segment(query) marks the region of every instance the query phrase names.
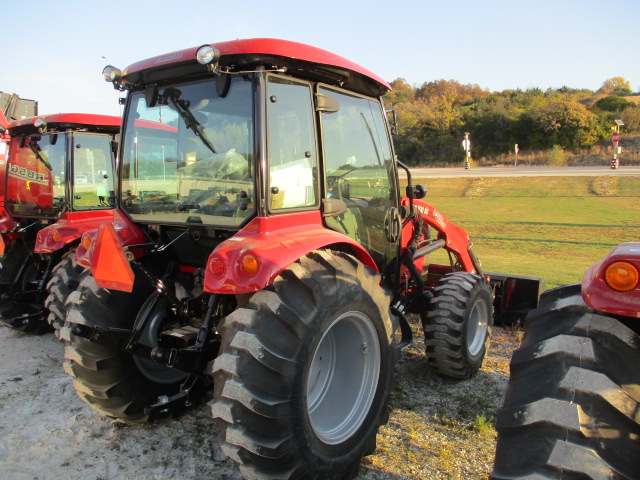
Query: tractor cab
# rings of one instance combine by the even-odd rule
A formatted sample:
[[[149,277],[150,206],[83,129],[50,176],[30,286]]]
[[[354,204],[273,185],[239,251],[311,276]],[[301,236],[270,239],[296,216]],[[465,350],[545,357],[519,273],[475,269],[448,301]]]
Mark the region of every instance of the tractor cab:
[[[242,231],[229,245],[235,252],[240,242],[291,224],[312,232],[321,241],[350,244],[367,264],[384,273],[398,256],[400,197],[395,163],[383,108],[377,96],[390,89],[385,81],[345,59],[312,47],[279,40],[262,39],[227,42],[170,54],[134,64],[123,72],[108,66],[104,74],[118,88],[128,91],[122,134],[119,205],[131,224],[143,228],[144,238],[168,247],[179,263],[193,267],[205,266],[212,250]],[[207,288],[228,291],[238,286],[268,284],[302,249],[279,246],[282,251],[273,256],[274,245],[264,238],[250,242],[259,268],[247,278],[247,273],[228,268],[224,276],[213,272]],[[228,261],[223,247],[218,254]]]

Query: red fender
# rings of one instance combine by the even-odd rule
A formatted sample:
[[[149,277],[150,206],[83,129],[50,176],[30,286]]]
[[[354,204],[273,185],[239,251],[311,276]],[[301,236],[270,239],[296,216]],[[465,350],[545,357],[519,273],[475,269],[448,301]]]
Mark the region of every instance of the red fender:
[[[34,253],[50,253],[59,250],[68,244],[79,238],[84,232],[97,229],[101,223],[113,223],[113,209],[108,210],[97,210],[78,212],[67,212],[63,214],[57,222],[44,228],[38,232],[34,249]]]
[[[443,239],[447,242],[444,248],[453,253],[457,256],[465,271],[472,273],[477,273],[476,268],[469,252],[469,237],[466,231],[449,221],[442,213],[432,206],[420,200],[414,200],[414,204],[416,208],[422,215],[423,223],[427,224],[438,232],[437,239]],[[409,206],[409,198],[403,197],[400,204],[404,206]]]
[[[374,261],[362,246],[347,236],[324,227],[320,211],[313,211],[287,215],[255,218],[243,229],[235,235],[220,244],[209,257],[206,268],[203,290],[210,293],[235,294],[255,292],[267,286],[287,267],[309,252],[333,245],[350,248],[361,262],[377,271]]]
[[[628,242],[613,248],[606,257],[589,268],[585,274],[582,283],[582,296],[585,302],[589,307],[602,312],[636,318],[640,318],[640,283],[636,284],[635,288],[625,292],[616,291],[605,282],[605,270],[615,262],[622,261],[632,264],[640,273],[640,242]]]

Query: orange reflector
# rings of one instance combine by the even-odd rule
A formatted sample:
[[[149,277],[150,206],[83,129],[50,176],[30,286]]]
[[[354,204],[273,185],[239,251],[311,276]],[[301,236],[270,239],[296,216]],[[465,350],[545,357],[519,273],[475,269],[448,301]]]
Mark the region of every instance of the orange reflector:
[[[606,268],[605,273],[605,282],[613,289],[620,292],[626,292],[632,290],[638,285],[640,278],[640,274],[635,266],[628,262],[623,261],[619,261],[613,263]]]
[[[131,292],[133,288],[134,274],[129,263],[126,258],[123,249],[115,231],[111,224],[101,224],[98,231],[96,246],[91,267],[91,272],[98,286],[107,289],[112,289]]]
[[[240,264],[239,264],[241,272],[250,277],[256,275],[260,267],[259,260],[251,253],[247,253],[240,258]]]
[[[5,244],[3,236],[0,233],[0,256],[4,255],[5,251]]]
[[[85,233],[86,234],[83,234],[81,239],[81,243],[84,248],[88,250],[91,244],[91,239],[89,235]]]
[[[51,236],[50,236],[53,242],[56,243],[60,240],[60,235],[58,231],[56,230],[52,230]]]

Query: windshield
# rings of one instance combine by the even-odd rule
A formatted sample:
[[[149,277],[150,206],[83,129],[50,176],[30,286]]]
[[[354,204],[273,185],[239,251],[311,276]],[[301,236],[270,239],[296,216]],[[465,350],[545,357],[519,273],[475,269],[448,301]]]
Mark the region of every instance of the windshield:
[[[111,137],[107,135],[84,133],[76,133],[73,137],[73,210],[103,209],[112,207],[115,202],[113,166],[111,143]]]
[[[203,82],[132,93],[126,121],[122,154],[122,206],[135,220],[157,223],[192,223],[225,226],[240,226],[254,211],[253,126],[253,93],[251,80],[240,76],[231,78],[225,76]]]
[[[7,180],[6,203],[10,212],[17,216],[34,216],[50,218],[56,218],[60,216],[66,203],[65,184],[66,174],[65,161],[66,141],[65,134],[15,136],[11,142],[9,163],[7,171]]]

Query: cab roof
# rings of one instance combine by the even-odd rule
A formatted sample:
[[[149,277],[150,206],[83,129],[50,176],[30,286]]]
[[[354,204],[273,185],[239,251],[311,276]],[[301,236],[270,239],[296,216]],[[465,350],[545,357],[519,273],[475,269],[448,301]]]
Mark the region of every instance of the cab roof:
[[[349,60],[322,49],[300,43],[285,40],[266,38],[254,39],[243,39],[211,44],[220,52],[219,66],[227,68],[233,73],[262,66],[267,69],[286,68],[286,74],[343,87],[361,93],[380,97],[392,87],[384,80],[368,70]],[[200,46],[161,55],[132,64],[123,71],[123,83],[130,88],[185,76],[207,73],[207,67],[196,62],[196,53]]]
[[[63,131],[67,129],[80,130],[86,130],[95,132],[118,133],[122,122],[121,117],[94,114],[74,113],[58,113],[56,114],[42,115],[15,120],[9,124],[9,130],[10,134],[14,134],[33,133],[44,130],[44,132],[59,131]],[[36,126],[37,119],[42,119],[46,126]]]

